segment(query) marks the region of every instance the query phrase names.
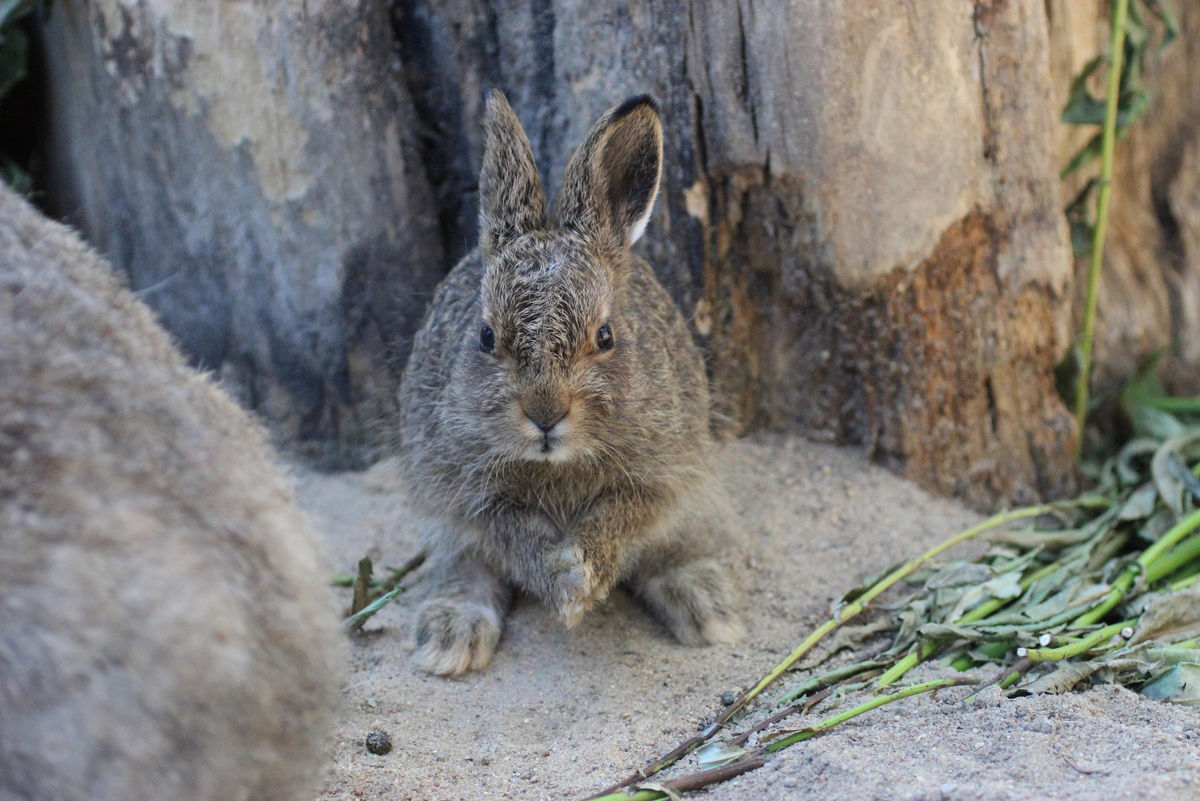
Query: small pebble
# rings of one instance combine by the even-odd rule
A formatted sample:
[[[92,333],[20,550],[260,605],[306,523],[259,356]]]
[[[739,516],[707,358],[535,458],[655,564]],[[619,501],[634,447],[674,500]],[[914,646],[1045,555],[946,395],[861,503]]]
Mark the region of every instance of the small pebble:
[[[368,752],[378,755],[385,755],[391,752],[392,748],[392,743],[388,734],[380,729],[374,729],[366,736],[366,748]]]
[[[1039,716],[1031,724],[1031,730],[1047,734],[1052,734],[1055,728],[1053,722],[1049,720],[1046,716]]]
[[[732,691],[725,691],[721,697],[721,703],[726,706],[732,705],[737,700],[737,694]]]

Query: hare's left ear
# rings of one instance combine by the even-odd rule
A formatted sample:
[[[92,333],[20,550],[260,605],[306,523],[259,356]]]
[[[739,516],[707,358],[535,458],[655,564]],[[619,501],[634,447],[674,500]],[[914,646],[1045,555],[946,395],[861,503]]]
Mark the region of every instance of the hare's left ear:
[[[598,120],[570,161],[555,203],[555,217],[559,224],[586,234],[608,237],[617,247],[628,247],[642,235],[649,220],[660,183],[662,164],[663,135],[657,105],[648,95],[639,95],[628,99],[608,112]]]

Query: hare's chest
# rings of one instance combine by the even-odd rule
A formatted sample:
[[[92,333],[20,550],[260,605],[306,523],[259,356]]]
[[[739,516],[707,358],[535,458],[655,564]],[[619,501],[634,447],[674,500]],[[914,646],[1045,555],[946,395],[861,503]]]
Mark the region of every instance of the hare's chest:
[[[585,516],[612,491],[603,481],[581,479],[573,477],[534,476],[521,481],[510,483],[500,494],[496,501],[504,505],[516,505],[550,519],[560,530],[570,529],[576,521]]]

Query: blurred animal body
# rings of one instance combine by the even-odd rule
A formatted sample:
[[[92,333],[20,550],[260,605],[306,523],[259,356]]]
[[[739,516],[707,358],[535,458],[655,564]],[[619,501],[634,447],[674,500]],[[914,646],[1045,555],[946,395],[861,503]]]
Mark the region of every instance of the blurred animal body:
[[[402,383],[399,450],[408,488],[432,556],[433,590],[415,618],[416,661],[432,673],[453,674],[484,667],[492,656],[514,588],[542,598],[571,626],[619,582],[626,582],[682,642],[696,645],[737,640],[743,634],[729,581],[714,557],[729,533],[725,497],[717,479],[709,423],[709,395],[702,357],[679,311],[645,262],[629,251],[650,218],[661,176],[662,130],[656,105],[645,95],[628,99],[598,120],[568,165],[554,208],[549,216],[529,141],[503,95],[493,91],[484,114],[486,140],[480,182],[480,246],[457,265],[439,288],[417,339]]]
[[[105,264],[68,229],[48,220],[0,185],[0,797],[3,801],[292,799],[312,789],[338,696],[339,636],[312,528],[296,508],[256,425],[207,378],[188,367],[148,309],[118,285]]]

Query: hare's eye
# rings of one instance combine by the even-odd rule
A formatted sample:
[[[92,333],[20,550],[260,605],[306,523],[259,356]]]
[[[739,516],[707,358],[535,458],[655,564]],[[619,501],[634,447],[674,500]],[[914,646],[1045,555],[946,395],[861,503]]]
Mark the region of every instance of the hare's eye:
[[[483,352],[490,353],[494,353],[495,343],[494,331],[488,326],[483,326],[480,333],[480,347]]]
[[[598,330],[596,338],[597,347],[602,351],[610,350],[614,345],[614,338],[609,324],[604,324]]]

